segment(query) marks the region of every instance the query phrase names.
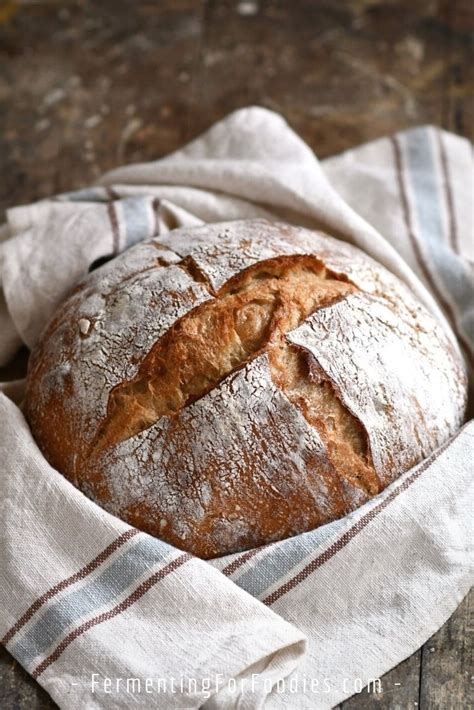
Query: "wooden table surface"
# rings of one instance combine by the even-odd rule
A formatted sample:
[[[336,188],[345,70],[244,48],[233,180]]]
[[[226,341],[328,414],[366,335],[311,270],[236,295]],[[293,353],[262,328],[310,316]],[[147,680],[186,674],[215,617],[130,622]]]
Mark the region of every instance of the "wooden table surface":
[[[473,5],[465,0],[342,0],[261,0],[68,0],[0,0],[0,213],[12,204],[23,203],[88,184],[104,171],[123,162],[154,159],[172,151],[235,108],[255,103],[279,111],[322,158],[361,143],[416,124],[432,123],[473,138]],[[341,705],[344,710],[426,708],[448,710],[474,707],[472,668],[472,594],[425,646],[382,678],[382,694],[361,693]],[[44,692],[2,648],[0,655],[0,709],[36,710],[56,707]],[[12,366],[20,371],[24,358]]]

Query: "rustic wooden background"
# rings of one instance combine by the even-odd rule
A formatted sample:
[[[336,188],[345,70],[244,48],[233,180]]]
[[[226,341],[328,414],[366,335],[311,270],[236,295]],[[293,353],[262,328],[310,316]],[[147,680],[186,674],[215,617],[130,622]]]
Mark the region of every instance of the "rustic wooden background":
[[[434,123],[467,137],[473,138],[473,3],[462,0],[225,0],[0,0],[0,219],[6,207],[88,184],[105,170],[124,162],[153,159],[172,151],[235,108],[255,103],[279,111],[322,158],[360,143],[420,123]],[[364,692],[341,705],[344,710],[417,708],[439,710],[474,708],[472,665],[472,594],[438,633],[415,654],[383,677],[380,696]],[[0,653],[0,709],[37,710],[56,707],[44,692],[3,649]],[[25,361],[19,359],[14,367],[21,368]]]

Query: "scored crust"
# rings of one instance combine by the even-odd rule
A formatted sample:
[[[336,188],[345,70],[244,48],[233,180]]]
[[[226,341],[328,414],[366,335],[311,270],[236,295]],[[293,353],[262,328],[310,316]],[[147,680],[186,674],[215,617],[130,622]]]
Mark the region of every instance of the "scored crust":
[[[89,275],[57,311],[30,358],[25,411],[35,438],[49,462],[106,509],[151,534],[206,558],[252,547],[300,533],[337,518],[360,505],[444,442],[462,423],[467,385],[461,360],[440,327],[393,275],[354,247],[319,232],[254,219],[178,230],[133,248]]]

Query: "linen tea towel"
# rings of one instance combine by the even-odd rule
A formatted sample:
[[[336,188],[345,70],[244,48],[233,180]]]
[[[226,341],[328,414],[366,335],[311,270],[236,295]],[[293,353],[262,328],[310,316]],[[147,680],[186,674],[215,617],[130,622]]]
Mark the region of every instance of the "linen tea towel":
[[[224,678],[246,675],[248,683],[234,694],[224,687],[207,700],[208,707],[280,707],[330,707],[357,690],[356,683],[376,678],[415,650],[447,619],[468,589],[470,576],[468,483],[472,425],[462,430],[447,448],[402,477],[377,498],[340,521],[281,543],[208,563],[183,559],[182,553],[134,532],[87,501],[44,462],[15,406],[5,398],[2,423],[9,422],[0,445],[8,452],[4,477],[7,565],[2,564],[6,636],[20,624],[6,645],[63,707],[129,707],[127,692],[109,695],[92,691],[90,677],[95,667],[102,676],[152,676],[157,666],[163,676],[222,673]],[[4,359],[21,340],[32,346],[58,301],[95,260],[117,252],[138,241],[181,225],[250,217],[276,218],[325,230],[357,244],[401,277],[451,333],[448,319],[467,353],[472,321],[467,253],[470,205],[465,200],[467,145],[462,139],[424,127],[364,146],[319,164],[311,151],[276,114],[253,107],[232,114],[190,145],[163,160],[113,171],[94,188],[8,211],[7,240],[1,246],[2,282],[7,306],[0,315],[8,337],[2,341]],[[169,694],[151,695],[156,707],[199,707],[207,693]],[[207,592],[216,579],[223,600],[234,600],[239,614],[227,616],[228,603],[219,606],[220,619],[210,613],[216,597]],[[162,619],[172,600],[179,600],[182,618],[200,620],[195,633],[188,635],[176,612]],[[132,535],[124,543],[99,546],[97,532],[106,525],[117,535]],[[78,550],[77,535],[67,523],[82,531],[86,508],[91,516],[87,536]],[[28,562],[36,545],[43,551],[38,568]],[[66,505],[67,519],[47,509],[52,497],[56,500],[54,511]],[[253,669],[269,680],[251,688]],[[384,234],[384,238],[346,203],[350,202]],[[147,708],[150,696],[137,694],[131,699]],[[221,649],[221,661],[209,657],[209,646]],[[23,474],[32,468],[37,471],[33,485]],[[196,662],[182,665],[188,653]],[[165,642],[156,642],[163,626]],[[54,490],[42,491],[45,479]],[[304,635],[308,650],[303,661]],[[55,561],[45,572],[48,557]]]

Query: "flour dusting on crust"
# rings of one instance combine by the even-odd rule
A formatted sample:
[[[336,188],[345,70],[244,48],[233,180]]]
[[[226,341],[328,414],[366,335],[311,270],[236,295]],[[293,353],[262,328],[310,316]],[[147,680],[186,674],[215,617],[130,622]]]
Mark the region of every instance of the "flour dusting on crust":
[[[460,358],[439,326],[398,279],[359,250],[322,233],[261,220],[253,220],[179,229],[135,247],[98,269],[76,287],[52,319],[30,359],[25,410],[36,440],[51,463],[98,503],[130,523],[204,558],[229,553],[302,532],[345,515],[448,439],[463,421],[467,382]],[[111,417],[111,402],[130,402],[136,419],[139,403],[111,396],[124,384],[143,389],[142,400],[150,399],[146,377],[139,377],[140,369],[159,341],[173,330],[179,344],[179,328],[198,328],[200,319],[223,311],[227,330],[238,322],[235,338],[257,323],[271,290],[275,303],[265,327],[272,328],[276,316],[294,324],[282,339],[263,338],[249,356],[226,370],[220,379],[214,372],[210,388],[178,408],[104,446],[99,435]],[[258,277],[264,284],[266,264],[278,258],[295,259],[305,284],[305,256],[316,259],[321,268],[314,277],[323,296],[313,312],[297,320],[299,301],[289,310],[278,310],[278,274],[273,273],[261,304],[256,296],[246,311],[224,309],[208,309],[202,305],[224,297],[254,266],[264,264],[251,287],[258,290]],[[357,473],[340,464],[347,449],[349,460],[361,463]],[[157,361],[163,383],[169,363]]]

